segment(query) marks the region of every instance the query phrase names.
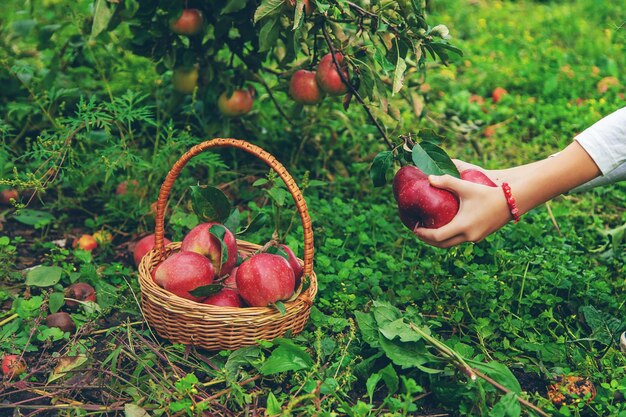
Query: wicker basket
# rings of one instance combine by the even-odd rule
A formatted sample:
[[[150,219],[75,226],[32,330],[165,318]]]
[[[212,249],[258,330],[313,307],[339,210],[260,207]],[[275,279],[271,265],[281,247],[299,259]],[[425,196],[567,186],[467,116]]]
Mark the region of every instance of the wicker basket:
[[[306,204],[302,195],[295,182],[284,167],[271,155],[259,147],[242,140],[219,138],[203,142],[191,148],[175,163],[162,184],[157,202],[155,234],[156,243],[155,248],[144,256],[139,265],[139,282],[141,289],[141,305],[146,320],[161,336],[173,342],[196,346],[211,350],[226,349],[230,350],[245,346],[256,344],[258,340],[269,340],[286,335],[290,330],[292,336],[301,332],[309,317],[311,307],[317,291],[317,282],[313,267],[313,237],[311,223]],[[151,277],[151,271],[162,259],[179,250],[181,243],[176,241],[164,247],[164,214],[170,191],[178,175],[191,158],[211,148],[233,147],[247,152],[259,158],[275,171],[285,183],[293,198],[303,226],[304,252],[302,263],[309,285],[292,301],[285,303],[286,314],[283,314],[276,309],[267,307],[249,307],[245,308],[225,307],[201,304],[174,295],[158,286]],[[243,253],[253,253],[262,247],[246,241],[238,240],[238,250]]]

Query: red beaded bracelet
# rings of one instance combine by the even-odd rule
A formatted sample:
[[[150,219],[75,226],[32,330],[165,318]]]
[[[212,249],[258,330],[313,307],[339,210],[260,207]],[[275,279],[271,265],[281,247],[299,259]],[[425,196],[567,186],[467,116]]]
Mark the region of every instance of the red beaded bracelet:
[[[511,189],[508,183],[503,182],[501,186],[503,190],[510,212],[513,217],[515,223],[519,222],[520,218],[519,210],[516,203],[515,198],[513,197]]]

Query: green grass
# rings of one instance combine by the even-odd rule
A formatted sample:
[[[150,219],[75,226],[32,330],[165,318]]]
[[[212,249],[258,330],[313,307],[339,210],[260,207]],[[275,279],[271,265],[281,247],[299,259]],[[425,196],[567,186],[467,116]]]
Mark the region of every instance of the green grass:
[[[423,245],[399,222],[390,185],[374,189],[368,175],[372,155],[384,148],[358,105],[344,112],[337,101],[296,114],[294,126],[285,126],[266,95],[261,94],[256,112],[242,121],[222,122],[202,113],[202,102],[171,102],[168,73],[158,75],[145,59],[134,57],[116,44],[85,46],[67,72],[61,74],[53,45],[36,57],[15,53],[38,47],[33,37],[9,38],[6,30],[1,40],[14,42],[14,49],[0,53],[6,96],[0,99],[1,171],[3,184],[41,185],[35,172],[76,131],[58,179],[28,207],[53,215],[32,226],[16,222],[10,209],[4,208],[0,241],[1,302],[0,351],[25,354],[33,373],[24,378],[31,393],[21,395],[12,384],[0,396],[7,408],[46,389],[52,396],[81,402],[68,409],[48,404],[54,415],[123,415],[125,404],[135,404],[155,415],[200,415],[205,408],[222,415],[261,415],[266,409],[293,415],[420,415],[501,416],[534,415],[484,381],[474,382],[448,361],[428,338],[415,336],[408,322],[417,324],[489,376],[513,390],[518,379],[525,398],[553,416],[626,416],[626,361],[616,339],[626,328],[624,316],[626,250],[617,228],[626,223],[624,184],[619,184],[559,198],[524,215],[522,223],[508,225],[480,243],[442,250]],[[254,141],[279,157],[299,183],[307,172],[326,183],[305,190],[315,238],[315,268],[320,288],[306,330],[297,337],[228,353],[187,349],[156,337],[144,323],[138,307],[139,288],[127,245],[140,234],[154,229],[150,206],[169,167],[191,145],[212,136],[236,136]],[[618,2],[572,1],[527,1],[505,2],[448,0],[432,2],[429,22],[446,24],[464,55],[446,67],[430,63],[427,69],[426,118],[417,118],[405,102],[392,102],[402,111],[399,129],[437,137],[451,155],[492,169],[541,159],[563,147],[582,129],[624,104],[624,17]],[[174,189],[165,230],[178,241],[190,226],[187,186],[197,183],[221,183],[248,174],[258,178],[268,173],[254,158],[227,151],[200,157],[183,172]],[[80,332],[65,336],[40,324],[53,297],[77,279],[92,283],[98,289],[100,310],[81,309],[75,315]],[[598,391],[595,400],[557,408],[545,398],[548,385],[560,375],[579,375],[592,381]],[[105,228],[114,233],[113,245],[90,254],[56,246],[51,241]],[[48,24],[60,18],[66,25],[61,38],[78,34],[84,10],[71,14],[59,4],[34,14]],[[26,269],[37,264],[61,266],[61,281],[51,286],[25,288]],[[89,365],[46,385],[59,356],[87,356]],[[255,188],[237,183],[231,187],[242,207],[262,212]],[[113,192],[121,180],[142,178],[141,193],[118,197]],[[296,224],[286,239],[302,255],[301,227]],[[621,84],[601,93],[596,86],[605,77],[616,77]],[[499,104],[491,103],[490,92],[499,85],[510,92]],[[272,231],[267,227],[248,238],[263,244]],[[7,12],[7,21],[23,21],[22,12]],[[485,97],[485,104],[468,103],[471,93]],[[15,76],[33,73],[33,81],[24,85]],[[497,124],[496,135],[485,137],[483,129]],[[275,372],[276,364],[287,364],[291,371]],[[47,78],[43,67],[58,75],[54,80]],[[106,413],[95,405],[113,405]]]

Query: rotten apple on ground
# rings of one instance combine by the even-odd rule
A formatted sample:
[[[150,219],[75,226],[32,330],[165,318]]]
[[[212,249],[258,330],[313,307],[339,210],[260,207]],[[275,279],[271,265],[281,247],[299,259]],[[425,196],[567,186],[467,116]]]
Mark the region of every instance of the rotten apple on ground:
[[[11,205],[13,200],[17,201],[19,196],[18,191],[15,189],[5,189],[1,191],[0,192],[0,203],[4,204],[5,205]]]
[[[187,251],[181,251],[171,255],[157,266],[152,273],[153,278],[158,285],[168,291],[182,298],[198,302],[202,301],[206,297],[198,297],[194,296],[189,292],[200,287],[212,284],[215,276],[215,270],[212,263],[206,257],[195,252]]]
[[[205,256],[210,259],[218,276],[223,276],[230,273],[236,264],[238,255],[236,238],[230,231],[221,224],[216,222],[209,222],[200,224],[193,228],[183,239],[181,245],[181,251],[191,251]],[[220,226],[224,228],[225,232],[223,239],[226,246],[227,254],[227,258],[223,265],[221,264],[222,256],[222,246],[220,241],[217,237],[210,233],[210,229],[214,226]]]
[[[66,306],[73,308],[77,308],[80,302],[95,302],[97,301],[95,289],[90,284],[81,282],[77,282],[69,286],[65,292],[66,302]]]
[[[96,240],[92,235],[88,234],[83,234],[78,238],[74,240],[72,244],[72,248],[77,249],[81,249],[87,251],[91,251],[97,248],[98,244]]]
[[[66,312],[58,312],[48,315],[46,318],[46,326],[53,328],[58,328],[64,332],[72,333],[76,330],[76,326],[70,314]]]
[[[348,86],[344,83],[335,63],[332,54],[328,53],[319,62],[316,72],[316,80],[322,90],[328,94],[334,96],[345,94],[348,90]],[[345,64],[343,55],[337,51],[335,54],[335,59],[345,79],[348,80],[348,72]]]
[[[155,234],[151,234],[144,237],[137,242],[134,248],[133,253],[133,259],[137,267],[144,256],[151,250],[155,247]],[[165,246],[171,243],[170,239],[164,238],[164,242]]]
[[[197,34],[201,31],[204,20],[202,13],[199,9],[183,9],[180,17],[170,20],[170,29],[176,34],[189,36]]]
[[[305,70],[298,70],[291,76],[289,87],[289,93],[293,100],[301,104],[310,105],[319,103],[323,99],[324,95],[316,80],[316,72]]]
[[[18,376],[25,372],[27,368],[26,362],[18,355],[11,354],[7,354],[2,357],[2,365],[1,363],[2,373],[9,379]]]
[[[247,259],[238,267],[236,274],[236,283],[239,294],[244,301],[249,305],[255,307],[265,307],[282,300],[287,300],[293,295],[295,287],[295,277],[294,272],[286,259],[279,255],[264,253],[258,253]]]
[[[233,91],[230,95],[226,92],[223,92],[218,99],[218,108],[223,115],[230,117],[236,117],[244,115],[251,111],[254,103],[254,101],[251,91],[244,89],[239,89]]]

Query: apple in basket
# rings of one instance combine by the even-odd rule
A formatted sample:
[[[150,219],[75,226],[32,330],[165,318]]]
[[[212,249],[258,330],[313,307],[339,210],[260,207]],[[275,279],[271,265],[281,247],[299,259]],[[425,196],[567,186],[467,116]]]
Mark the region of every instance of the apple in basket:
[[[213,265],[216,272],[217,276],[223,276],[229,274],[236,265],[238,253],[236,240],[232,232],[231,232],[220,223],[212,222],[200,224],[193,228],[183,239],[181,243],[181,251],[191,251],[208,257]],[[223,240],[226,246],[227,253],[227,259],[223,264],[221,263],[222,255],[222,249],[220,240],[210,232],[215,225],[215,233],[219,232],[220,229],[224,231]]]
[[[137,267],[144,256],[151,250],[155,247],[155,234],[151,234],[144,237],[137,242],[134,248],[133,253],[133,259]],[[166,246],[171,242],[168,238],[164,238],[164,245]]]
[[[187,251],[181,251],[171,255],[157,266],[152,273],[153,278],[158,285],[168,291],[180,297],[190,300],[198,302],[202,301],[205,297],[195,297],[189,292],[199,287],[212,284],[215,276],[215,269],[208,258],[195,252]]]
[[[287,300],[293,295],[295,287],[295,275],[293,270],[286,259],[279,255],[267,253],[258,253],[245,260],[243,263],[238,266],[235,277],[237,288],[242,299],[249,305],[253,307],[264,307],[281,300]]]
[[[301,279],[303,275],[303,266],[301,265],[292,249],[288,246],[284,244],[279,245],[283,251],[288,255],[288,262],[293,270],[295,275],[295,287],[298,287]]]
[[[229,307],[242,307],[242,301],[237,291],[231,288],[225,287],[219,292],[209,297],[202,301],[203,304],[207,304],[211,305]]]

